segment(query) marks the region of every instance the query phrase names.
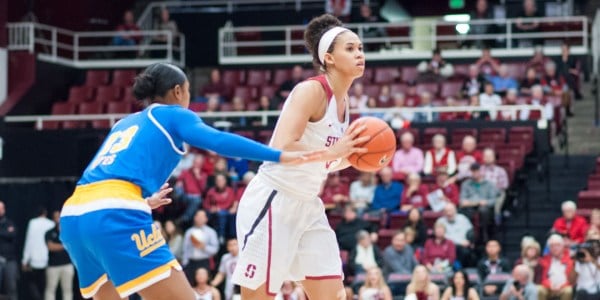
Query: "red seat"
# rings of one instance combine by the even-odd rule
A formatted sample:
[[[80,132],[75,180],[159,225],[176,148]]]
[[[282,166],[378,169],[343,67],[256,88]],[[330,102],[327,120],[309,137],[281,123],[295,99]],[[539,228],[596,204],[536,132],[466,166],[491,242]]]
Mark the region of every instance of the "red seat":
[[[242,98],[245,102],[249,102],[252,100],[256,98],[256,88],[251,87],[247,86],[236,86],[234,90],[234,97],[238,97]]]
[[[268,73],[271,71],[267,70],[250,70],[247,72],[246,83],[247,85],[252,86],[261,86],[267,83],[267,78],[270,77]]]
[[[291,71],[288,69],[277,69],[274,71],[274,75],[272,81],[273,84],[279,86],[284,82],[290,79],[291,77]]]
[[[245,74],[244,71],[238,70],[224,70],[222,73],[222,77],[221,79],[224,84],[228,86],[235,86],[244,82],[245,78]]]
[[[423,212],[423,220],[427,228],[433,228],[433,226],[437,220],[437,219],[443,215],[443,212],[439,212],[427,211],[427,210]]]
[[[394,94],[401,93],[405,94],[408,88],[407,84],[403,83],[392,83],[394,84],[390,84],[390,94],[393,98]]]
[[[397,231],[398,230],[392,229],[380,229],[378,232],[378,236],[377,243],[378,247],[383,250],[384,249],[388,246],[391,245],[391,241],[394,235]]]
[[[131,113],[131,111],[132,107],[130,102],[124,102],[120,101],[118,102],[108,102],[106,105],[106,113],[111,114],[127,114]]]
[[[394,67],[379,67],[374,69],[374,76],[373,83],[378,84],[385,84],[394,82],[399,76],[399,73],[398,68]]]
[[[68,115],[75,114],[76,110],[76,105],[70,102],[56,102],[52,104],[51,114],[54,115]],[[59,121],[44,121],[42,125],[43,130],[44,129],[58,129],[60,126],[61,122]]]
[[[123,90],[121,102],[127,102],[131,103],[139,101],[138,100],[133,93],[132,87],[130,85],[129,87],[125,87]]]
[[[109,80],[109,71],[105,70],[88,70],[86,74],[86,80],[84,85],[86,86],[95,87],[104,85],[108,84]]]
[[[424,92],[428,92],[434,97],[438,94],[439,90],[439,86],[437,83],[433,83],[429,82],[430,83],[421,83],[417,84],[416,89],[417,94],[420,95]]]
[[[449,82],[443,82],[441,86],[440,95],[441,97],[445,99],[449,97],[458,97],[460,92],[462,88],[462,83],[460,82],[451,81]]]
[[[470,136],[477,137],[477,129],[473,128],[459,128],[452,130],[451,140],[453,145],[454,144],[458,145],[458,144],[462,145],[462,141],[464,137],[470,135]]]
[[[600,207],[600,191],[594,190],[588,190],[584,191],[580,191],[578,195],[578,200],[577,207],[580,209],[591,209]]]
[[[496,144],[497,143],[505,143],[506,139],[506,129],[504,128],[484,128],[480,130],[479,139],[480,142],[488,142]]]
[[[127,87],[132,85],[134,81],[135,77],[137,73],[136,70],[131,69],[128,69],[124,70],[117,70],[113,71],[113,75],[112,84],[110,85],[121,87]]]
[[[401,81],[407,83],[413,81],[417,78],[418,74],[417,68],[415,67],[402,67],[401,72]]]
[[[208,105],[204,102],[194,102],[189,104],[189,109],[195,112],[202,112],[206,110],[207,106]]]
[[[78,113],[81,114],[102,114],[103,112],[104,105],[100,102],[88,102],[86,103],[80,103],[78,106]]]
[[[92,97],[93,95],[93,91],[94,91],[92,87],[84,86],[74,86],[69,89],[69,94],[68,99],[67,101],[71,103],[80,103],[89,101]]]
[[[523,78],[526,72],[527,64],[523,63],[506,63],[507,67],[508,75],[513,78],[519,80]]]
[[[389,225],[390,229],[397,229],[395,230],[401,229],[404,227],[408,219],[408,215],[404,214],[391,214],[389,217],[390,222]]]
[[[278,86],[274,85],[266,85],[261,87],[260,86],[260,90],[258,94],[259,95],[258,99],[259,98],[263,96],[267,96],[270,99],[274,97],[278,89],[279,89]]]
[[[509,142],[517,144],[520,143],[525,145],[526,154],[529,154],[533,149],[533,138],[534,140],[533,131],[533,127],[527,126],[516,126],[509,129]]]
[[[469,73],[469,65],[467,64],[457,64],[453,66],[454,70],[454,75],[457,76],[463,77],[467,77]]]
[[[119,100],[121,97],[121,91],[120,87],[114,86],[101,86],[97,88],[96,92],[95,101],[102,102],[111,102]]]
[[[339,223],[343,220],[343,216],[340,214],[336,214],[332,213],[328,215],[327,218],[332,229],[335,229]]]
[[[260,105],[258,104],[260,103],[254,102],[249,102],[248,104],[247,102],[246,109],[248,111],[255,111],[259,110]]]
[[[364,85],[364,94],[365,94],[370,97],[378,98],[380,91],[380,87],[381,86],[372,84],[373,85]]]
[[[375,72],[373,68],[365,68],[364,73],[363,71],[363,76],[357,79],[357,81],[359,81],[363,83],[364,84],[371,84],[373,80],[374,74]]]
[[[254,139],[254,132],[251,130],[241,130],[239,131],[234,131],[234,133],[238,135],[243,136],[250,139]]]

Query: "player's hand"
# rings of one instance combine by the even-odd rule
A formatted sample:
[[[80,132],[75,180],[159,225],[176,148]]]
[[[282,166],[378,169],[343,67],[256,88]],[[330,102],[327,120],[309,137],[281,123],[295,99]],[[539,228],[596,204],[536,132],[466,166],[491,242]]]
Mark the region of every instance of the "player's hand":
[[[280,158],[280,163],[286,165],[296,165],[323,160],[326,150],[317,150],[313,151],[282,151]]]
[[[169,187],[168,183],[164,183],[161,187],[159,191],[155,193],[151,196],[147,198],[146,197],[146,201],[151,208],[151,209],[155,209],[164,205],[169,205],[172,201],[172,199],[167,197],[173,190],[173,188]]]
[[[363,153],[367,152],[367,148],[359,147],[357,146],[370,140],[370,136],[363,136],[359,137],[359,134],[367,128],[364,122],[358,121],[354,121],[346,131],[343,137],[338,140],[334,145],[328,148],[325,156],[325,160],[334,160],[340,158],[345,158],[354,153]]]

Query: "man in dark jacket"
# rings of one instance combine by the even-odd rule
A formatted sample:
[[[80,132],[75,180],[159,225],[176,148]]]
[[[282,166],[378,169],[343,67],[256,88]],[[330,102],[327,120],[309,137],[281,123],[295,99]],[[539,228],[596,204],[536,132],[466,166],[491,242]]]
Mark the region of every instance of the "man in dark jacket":
[[[0,279],[0,283],[2,283],[5,289],[3,292],[8,295],[9,300],[18,300],[17,291],[18,267],[16,247],[16,228],[14,225],[13,221],[7,218],[4,202],[0,201]]]
[[[506,259],[500,256],[501,248],[500,243],[496,240],[489,240],[486,245],[486,254],[478,263],[477,267],[481,280],[484,281],[487,276],[491,274],[506,273],[511,273],[511,266],[510,262]],[[486,296],[499,295],[501,291],[500,288],[495,285],[485,285],[483,289],[483,295]]]
[[[376,230],[378,229],[369,222],[361,219],[357,217],[356,209],[350,206],[346,206],[344,210],[344,218],[341,223],[339,223],[335,229],[336,236],[341,250],[351,251],[355,247],[357,243],[356,235],[358,231],[363,230],[369,232],[372,241],[376,241],[377,237]]]

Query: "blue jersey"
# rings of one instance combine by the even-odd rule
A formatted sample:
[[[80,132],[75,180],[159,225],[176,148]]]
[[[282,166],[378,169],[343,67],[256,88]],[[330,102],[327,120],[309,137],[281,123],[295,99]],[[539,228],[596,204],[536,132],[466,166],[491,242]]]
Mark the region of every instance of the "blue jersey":
[[[279,161],[280,151],[269,148],[263,145],[236,135],[218,131],[204,123],[195,113],[178,105],[169,105],[153,104],[141,112],[130,115],[115,124],[100,149],[86,169],[77,185],[82,185],[110,179],[118,179],[131,182],[142,188],[142,196],[146,197],[157,191],[167,179],[185,152],[184,142],[196,147],[211,150],[225,156],[234,157],[241,157],[253,160]]]

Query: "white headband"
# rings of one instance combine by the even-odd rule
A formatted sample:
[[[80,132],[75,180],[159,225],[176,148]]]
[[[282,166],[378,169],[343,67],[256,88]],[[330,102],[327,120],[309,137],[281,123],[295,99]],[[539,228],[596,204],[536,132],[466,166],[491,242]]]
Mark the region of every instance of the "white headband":
[[[337,26],[330,29],[323,34],[319,41],[318,48],[318,54],[319,60],[324,66],[324,57],[337,35],[343,32],[349,30],[346,28],[338,26]]]

